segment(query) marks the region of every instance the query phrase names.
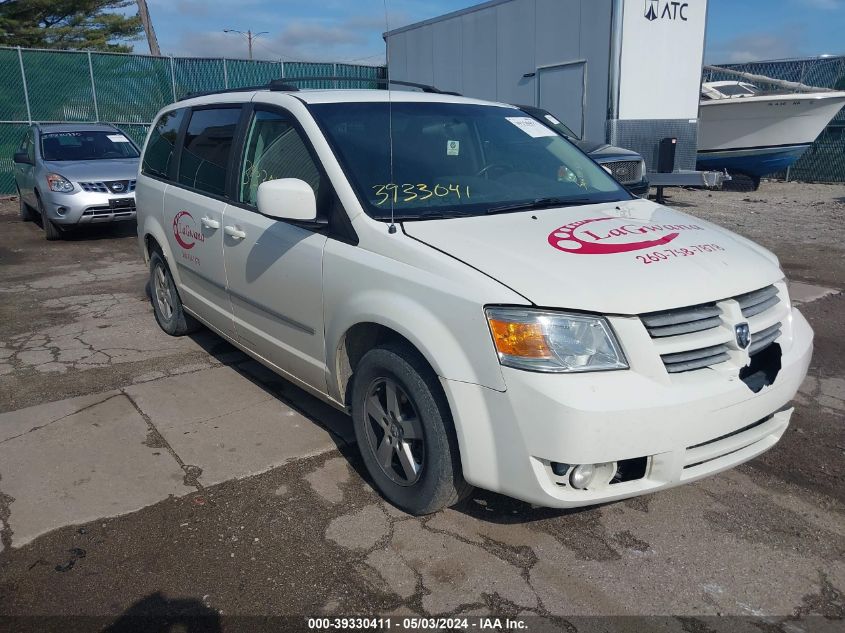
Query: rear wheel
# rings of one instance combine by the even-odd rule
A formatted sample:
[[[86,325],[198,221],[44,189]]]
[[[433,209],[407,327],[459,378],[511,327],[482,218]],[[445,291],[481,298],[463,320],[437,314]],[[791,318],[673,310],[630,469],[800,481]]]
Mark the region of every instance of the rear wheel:
[[[26,222],[32,220],[32,215],[31,210],[24,200],[19,187],[16,186],[19,203],[19,216],[21,221]]]
[[[62,236],[61,232],[52,221],[50,221],[47,215],[46,209],[39,195],[37,198],[38,210],[42,223],[42,227],[45,233],[46,240],[51,241],[61,240]]]
[[[415,350],[407,345],[396,344],[373,349],[362,358],[355,372],[352,399],[354,430],[364,464],[379,490],[390,502],[410,514],[419,515],[431,513],[456,503],[470,492],[471,488],[463,478],[457,441],[448,404],[435,374]]]
[[[150,294],[156,320],[161,328],[167,333],[173,336],[182,336],[195,331],[199,328],[199,323],[192,317],[184,312],[183,306],[175,284],[166,262],[160,252],[154,250],[150,258]]]

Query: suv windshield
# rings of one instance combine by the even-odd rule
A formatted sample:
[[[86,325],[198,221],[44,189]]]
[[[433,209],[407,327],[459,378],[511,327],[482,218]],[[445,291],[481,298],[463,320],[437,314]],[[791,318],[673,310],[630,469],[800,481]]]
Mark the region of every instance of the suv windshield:
[[[388,219],[394,207],[396,219],[423,219],[448,215],[477,215],[544,206],[606,202],[632,199],[630,194],[602,169],[561,135],[517,109],[496,106],[420,102],[313,104],[310,109],[328,138],[369,215],[377,219]]]
[[[117,131],[66,131],[68,132],[41,133],[41,150],[44,161],[78,161],[87,160],[136,158],[140,155],[132,142],[123,134]]]

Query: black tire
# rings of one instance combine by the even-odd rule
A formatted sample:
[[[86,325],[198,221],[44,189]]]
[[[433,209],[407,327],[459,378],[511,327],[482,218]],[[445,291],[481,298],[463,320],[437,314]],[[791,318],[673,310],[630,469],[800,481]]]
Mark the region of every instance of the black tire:
[[[38,210],[42,223],[42,227],[44,231],[46,240],[49,241],[54,241],[62,239],[62,233],[48,217],[44,206],[39,195],[37,198]]]
[[[19,201],[19,216],[21,221],[26,222],[32,220],[32,213],[30,208],[24,200],[20,190],[16,184],[16,188]]]
[[[196,331],[200,326],[198,321],[184,312],[182,302],[166,261],[159,251],[153,251],[150,258],[150,297],[156,320],[163,331],[172,336],[182,336]]]
[[[760,178],[741,173],[736,173],[731,175],[731,181],[725,181],[722,188],[727,191],[740,192],[748,192],[755,191],[759,188],[760,182]]]
[[[379,490],[387,500],[405,512],[415,515],[429,514],[457,503],[471,492],[472,488],[463,478],[458,445],[449,406],[436,375],[416,350],[406,344],[390,344],[370,350],[359,362],[353,379],[352,412],[355,434],[364,464]],[[390,406],[387,394],[391,382],[396,388],[395,406]],[[403,464],[407,462],[409,454],[418,469],[413,476]],[[383,419],[379,423],[374,412]],[[368,402],[372,408],[368,413]],[[385,449],[384,441],[390,445]],[[386,460],[390,466],[382,465]]]

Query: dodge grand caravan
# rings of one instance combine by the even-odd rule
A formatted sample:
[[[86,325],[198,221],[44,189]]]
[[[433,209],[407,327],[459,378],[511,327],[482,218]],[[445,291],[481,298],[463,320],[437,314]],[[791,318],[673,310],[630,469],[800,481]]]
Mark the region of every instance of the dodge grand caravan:
[[[792,303],[776,256],[748,240],[702,220],[633,196],[562,136],[513,107],[434,92],[369,90],[299,91],[285,84],[190,98],[164,108],[146,138],[137,190],[139,244],[149,265],[154,315],[164,331],[177,337],[205,325],[282,376],[350,414],[363,461],[377,488],[395,505],[414,514],[430,513],[455,502],[475,485],[544,506],[571,507],[605,502],[679,485],[733,467],[771,448],[786,430],[792,411],[788,405],[805,375],[812,351],[812,329]]]

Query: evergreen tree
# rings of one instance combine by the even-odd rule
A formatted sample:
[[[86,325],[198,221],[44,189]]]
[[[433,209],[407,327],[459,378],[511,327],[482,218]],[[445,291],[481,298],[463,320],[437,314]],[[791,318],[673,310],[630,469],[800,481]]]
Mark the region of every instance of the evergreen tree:
[[[84,49],[119,52],[128,52],[132,49],[124,42],[139,38],[142,31],[141,19],[136,15],[127,16],[121,10],[136,3],[131,0],[0,0],[0,45],[60,49]]]

